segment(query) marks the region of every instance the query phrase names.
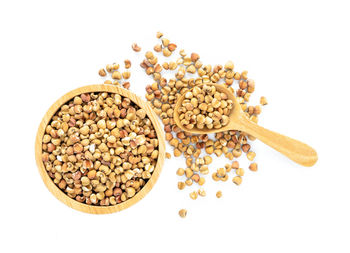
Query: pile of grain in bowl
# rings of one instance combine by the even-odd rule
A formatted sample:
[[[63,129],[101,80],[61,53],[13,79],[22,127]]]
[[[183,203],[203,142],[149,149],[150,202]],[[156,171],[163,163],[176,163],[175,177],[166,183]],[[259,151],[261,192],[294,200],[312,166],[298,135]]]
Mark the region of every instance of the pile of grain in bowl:
[[[50,178],[63,192],[76,201],[90,205],[98,205],[102,206],[115,205],[131,198],[137,194],[151,177],[157,162],[158,154],[158,141],[155,130],[144,109],[140,108],[128,98],[123,97],[118,94],[103,92],[98,93],[87,93],[76,96],[60,108],[46,127],[42,142],[42,160]]]
[[[229,121],[229,117],[228,116],[232,108],[233,101],[228,99],[227,95],[223,93],[216,90],[215,86],[211,86],[204,84],[202,87],[196,86],[192,90],[185,93],[185,98],[178,109],[179,116],[180,122],[185,128],[190,130],[194,128],[203,129],[205,128],[210,129],[217,129],[227,125]]]

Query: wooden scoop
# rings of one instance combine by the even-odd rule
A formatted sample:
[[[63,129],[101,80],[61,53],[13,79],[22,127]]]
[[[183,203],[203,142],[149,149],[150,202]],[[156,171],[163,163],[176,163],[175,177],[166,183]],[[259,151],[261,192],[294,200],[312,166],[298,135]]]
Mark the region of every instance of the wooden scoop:
[[[178,109],[180,108],[185,97],[184,93],[177,101],[174,111],[174,119],[176,124],[184,131],[196,134],[204,134],[220,132],[232,130],[239,130],[257,138],[264,143],[286,156],[293,161],[304,166],[311,166],[315,164],[318,159],[316,151],[308,145],[294,139],[266,129],[249,120],[242,110],[241,107],[233,93],[227,88],[220,84],[206,84],[215,86],[217,91],[224,93],[229,97],[227,98],[233,101],[233,108],[230,113],[229,118],[229,123],[224,127],[217,129],[207,129],[209,128],[200,129],[196,128],[190,129],[185,128],[180,122]]]

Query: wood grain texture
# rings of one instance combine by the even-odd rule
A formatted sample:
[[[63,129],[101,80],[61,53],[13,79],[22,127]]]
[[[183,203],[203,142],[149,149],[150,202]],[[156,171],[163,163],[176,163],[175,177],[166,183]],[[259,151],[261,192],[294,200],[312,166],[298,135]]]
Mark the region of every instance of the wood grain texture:
[[[139,97],[133,93],[120,87],[109,85],[89,85],[71,91],[59,98],[48,110],[40,123],[37,133],[35,145],[35,157],[39,172],[45,184],[49,190],[55,197],[68,206],[72,208],[83,212],[95,214],[105,214],[120,211],[131,206],[140,200],[152,189],[158,178],[164,162],[165,156],[165,148],[164,133],[156,115],[150,106]],[[145,185],[135,196],[128,200],[119,204],[112,206],[94,206],[81,203],[69,197],[63,192],[58,187],[49,176],[42,161],[42,139],[47,125],[60,107],[77,95],[84,93],[90,93],[93,92],[103,92],[116,93],[122,96],[127,97],[141,108],[144,108],[155,129],[159,143],[159,153],[157,163],[150,179]]]
[[[240,119],[240,126],[238,130],[243,131],[255,137],[264,143],[287,157],[293,161],[301,165],[309,167],[314,165],[317,162],[318,158],[316,151],[308,145],[299,141],[283,135],[264,128],[258,125],[250,120],[245,116]]]
[[[313,166],[318,160],[317,152],[311,147],[306,144],[294,139],[266,129],[260,126],[248,119],[234,95],[228,88],[221,84],[210,83],[209,85],[215,86],[218,91],[227,94],[228,98],[233,101],[233,108],[230,113],[229,118],[229,124],[222,128],[218,129],[206,129],[208,128],[200,129],[196,128],[190,129],[186,129],[180,122],[178,110],[185,98],[185,93],[178,100],[175,106],[174,113],[174,121],[183,131],[199,134],[204,134],[220,132],[232,130],[239,130],[255,137],[298,164],[305,166]]]

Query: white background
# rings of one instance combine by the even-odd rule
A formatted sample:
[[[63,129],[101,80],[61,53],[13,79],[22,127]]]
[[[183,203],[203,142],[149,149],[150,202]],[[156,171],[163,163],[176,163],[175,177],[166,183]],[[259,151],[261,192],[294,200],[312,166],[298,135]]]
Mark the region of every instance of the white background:
[[[0,80],[1,90],[0,109],[1,114],[0,135],[1,175],[0,252],[7,252],[220,252],[350,252],[350,220],[349,216],[350,170],[348,155],[349,129],[349,30],[350,18],[346,1],[215,1],[97,1],[93,4],[89,1],[0,1]],[[131,90],[143,97],[145,85],[152,83],[138,66],[145,51],[157,43],[155,35],[159,29],[172,41],[189,53],[194,51],[199,53],[203,62],[209,64],[223,64],[230,59],[234,61],[236,70],[249,70],[249,76],[256,81],[256,91],[251,98],[255,104],[261,95],[268,97],[269,105],[264,107],[259,124],[308,143],[318,151],[319,160],[315,166],[310,168],[298,166],[258,141],[252,143],[260,170],[256,173],[247,171],[242,185],[238,187],[231,182],[213,183],[208,175],[205,188],[209,196],[192,201],[186,192],[177,191],[176,168],[184,166],[184,158],[166,160],[161,176],[152,191],[141,201],[131,208],[118,213],[97,216],[79,212],[69,208],[60,202],[47,190],[40,177],[34,160],[34,141],[38,125],[49,106],[65,93],[82,85],[102,83],[97,71],[106,64],[128,58],[133,60]],[[135,41],[144,48],[141,54],[135,54],[129,47]],[[215,160],[212,170],[229,161],[222,157]],[[187,219],[180,219],[177,213],[180,208],[188,209]],[[214,193],[218,190],[223,190],[223,197],[217,200]],[[245,158],[241,159],[244,169],[248,163]]]

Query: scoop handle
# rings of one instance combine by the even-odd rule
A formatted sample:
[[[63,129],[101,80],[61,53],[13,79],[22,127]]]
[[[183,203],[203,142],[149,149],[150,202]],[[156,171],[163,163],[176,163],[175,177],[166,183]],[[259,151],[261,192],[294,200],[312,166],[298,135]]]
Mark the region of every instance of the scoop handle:
[[[286,156],[293,161],[301,165],[310,167],[315,164],[318,159],[317,152],[311,147],[306,144],[299,141],[291,138],[269,130],[262,127],[253,122],[243,115],[240,119],[240,130],[246,133],[255,137],[267,145]]]

